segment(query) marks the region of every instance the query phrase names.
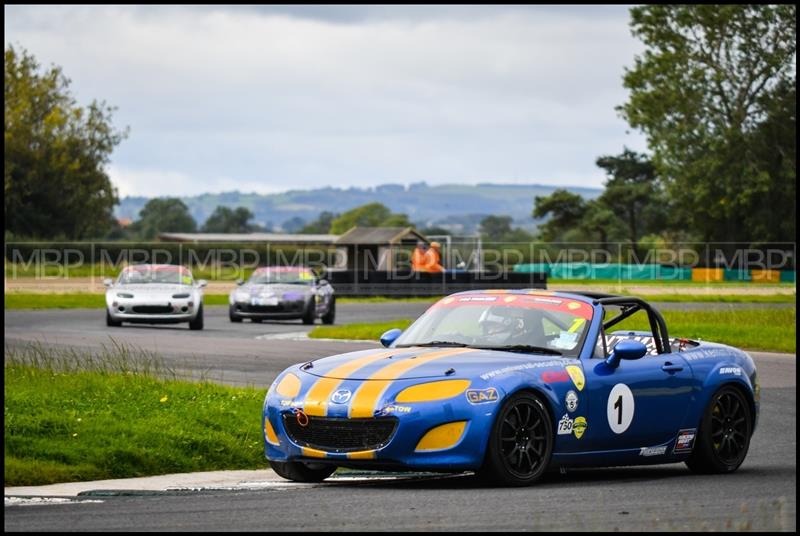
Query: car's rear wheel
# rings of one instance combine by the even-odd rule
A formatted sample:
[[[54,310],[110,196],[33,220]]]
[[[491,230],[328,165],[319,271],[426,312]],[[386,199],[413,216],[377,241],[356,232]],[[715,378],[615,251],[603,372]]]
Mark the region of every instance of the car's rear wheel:
[[[243,321],[242,317],[238,315],[235,311],[235,310],[234,306],[229,306],[229,317],[230,321],[236,323],[240,323]]]
[[[330,325],[334,324],[335,320],[336,308],[335,297],[331,297],[331,302],[329,306],[328,310],[321,318],[323,324]]]
[[[724,386],[713,395],[705,412],[699,428],[694,449],[685,464],[694,472],[706,474],[713,473],[727,473],[735,471],[743,462],[747,454],[752,433],[752,418],[750,404],[740,390],[731,386]]]
[[[115,321],[111,316],[108,310],[106,312],[106,323],[108,327],[119,327],[123,324],[122,323],[121,321]]]
[[[309,464],[301,462],[273,462],[269,464],[275,472],[280,476],[286,479],[298,482],[321,482],[335,472],[336,466],[324,464]]]
[[[189,324],[190,330],[202,330],[204,325],[203,314],[203,308],[202,303],[198,309],[197,313],[194,319],[190,320]]]
[[[497,416],[490,435],[484,464],[478,472],[479,476],[491,483],[512,486],[524,486],[534,484],[546,470],[551,458],[554,440],[552,423],[548,412],[539,398],[528,392],[522,392],[514,395],[504,404]]]

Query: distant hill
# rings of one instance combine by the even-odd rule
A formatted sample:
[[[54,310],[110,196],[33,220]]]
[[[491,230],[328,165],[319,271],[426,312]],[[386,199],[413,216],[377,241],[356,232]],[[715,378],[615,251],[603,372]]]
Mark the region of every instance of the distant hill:
[[[232,207],[245,206],[255,214],[255,222],[277,231],[297,225],[298,221],[288,222],[294,218],[301,218],[307,222],[314,221],[322,210],[339,213],[370,202],[382,202],[394,212],[405,213],[419,227],[437,226],[446,228],[457,234],[474,232],[481,219],[488,215],[510,215],[517,226],[531,230],[537,226],[531,215],[535,195],[548,195],[559,187],[546,185],[491,184],[485,183],[474,185],[431,185],[421,182],[406,186],[399,184],[387,184],[366,188],[337,188],[329,187],[310,190],[296,190],[275,194],[242,193],[238,191],[182,197],[198,224],[202,225],[218,205]],[[114,211],[118,218],[138,219],[138,213],[150,198],[144,197],[124,197]],[[595,188],[566,187],[570,191],[591,199],[597,197],[603,190]]]

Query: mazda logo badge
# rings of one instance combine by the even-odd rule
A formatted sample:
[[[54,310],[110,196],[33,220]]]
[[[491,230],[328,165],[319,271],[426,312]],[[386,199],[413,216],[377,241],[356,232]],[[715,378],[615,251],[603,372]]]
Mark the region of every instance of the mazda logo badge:
[[[344,389],[335,391],[331,397],[331,401],[336,404],[343,404],[347,403],[350,399],[352,394],[350,390]]]

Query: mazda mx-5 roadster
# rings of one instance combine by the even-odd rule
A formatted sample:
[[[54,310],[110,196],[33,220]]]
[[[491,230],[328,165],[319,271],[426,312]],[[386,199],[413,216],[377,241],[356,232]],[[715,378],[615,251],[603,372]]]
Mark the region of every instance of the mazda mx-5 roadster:
[[[304,324],[313,324],[316,318],[320,318],[324,324],[334,324],[336,307],[334,290],[327,280],[320,278],[310,269],[305,267],[276,266],[257,268],[247,281],[237,281],[238,287],[231,292],[229,298],[229,317],[231,322],[241,322],[245,318],[257,323],[267,319],[301,319]]]
[[[648,303],[636,297],[520,290],[504,291],[473,291],[451,295],[434,304],[404,332],[390,330],[380,339],[385,348],[350,352],[292,366],[278,376],[267,392],[262,413],[265,454],[277,474],[298,482],[322,481],[339,467],[446,472],[474,471],[482,478],[503,485],[530,485],[547,470],[583,466],[618,466],[683,462],[695,473],[728,473],[736,470],[746,457],[759,412],[759,390],[754,362],[747,353],[726,345],[669,337],[663,316]],[[650,330],[619,329],[646,326]]]
[[[191,330],[203,330],[203,289],[208,283],[204,280],[194,280],[191,271],[184,266],[160,264],[142,264],[129,266],[123,269],[116,280],[106,279],[106,322],[108,326],[119,327],[124,322],[154,324],[188,323]]]

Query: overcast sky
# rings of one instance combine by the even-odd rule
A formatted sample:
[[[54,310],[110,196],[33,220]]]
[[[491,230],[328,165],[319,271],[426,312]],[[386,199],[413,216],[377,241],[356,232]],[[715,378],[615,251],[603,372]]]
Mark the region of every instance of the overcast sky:
[[[345,6],[197,7],[107,7],[5,6],[5,43],[26,48],[42,65],[58,64],[72,81],[71,90],[82,106],[97,98],[117,107],[114,125],[130,127],[130,136],[115,149],[108,172],[122,195],[184,195],[235,190],[269,192],[326,186],[370,186],[388,182],[469,183],[485,182],[601,186],[605,176],[593,163],[599,155],[620,153],[624,146],[641,151],[647,149],[642,134],[631,130],[613,108],[627,100],[621,77],[643,46],[629,34],[627,7],[470,6],[418,7]]]

